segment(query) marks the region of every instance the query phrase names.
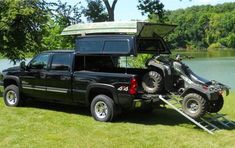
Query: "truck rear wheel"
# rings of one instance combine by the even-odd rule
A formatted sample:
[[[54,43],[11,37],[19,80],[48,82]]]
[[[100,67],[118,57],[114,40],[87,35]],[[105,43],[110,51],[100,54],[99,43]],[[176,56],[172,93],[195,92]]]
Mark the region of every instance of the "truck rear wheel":
[[[162,75],[155,71],[150,71],[144,75],[142,79],[142,86],[145,92],[146,91],[148,93],[160,93],[162,91],[163,87],[163,80]]]
[[[19,88],[15,85],[10,85],[5,88],[3,96],[4,96],[4,102],[7,106],[14,107],[21,106],[22,104],[22,100],[20,96]]]
[[[219,112],[222,108],[224,103],[224,100],[222,95],[219,95],[217,100],[210,101],[208,105],[208,110],[207,111],[211,113],[215,113]]]
[[[198,118],[202,117],[206,112],[207,104],[207,103],[206,99],[199,95],[199,94],[194,93],[191,93],[187,94],[184,98],[182,102],[182,108],[184,112],[185,113],[191,117],[195,119]]]
[[[114,104],[113,100],[109,97],[105,95],[101,95],[103,94],[99,95],[98,95],[92,100],[90,108],[91,112],[92,115],[94,119],[98,121],[105,122],[112,121],[114,114]]]

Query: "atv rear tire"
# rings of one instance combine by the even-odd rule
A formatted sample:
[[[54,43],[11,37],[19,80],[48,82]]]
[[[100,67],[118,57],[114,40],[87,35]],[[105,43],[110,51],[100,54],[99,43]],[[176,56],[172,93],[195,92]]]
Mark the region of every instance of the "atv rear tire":
[[[206,99],[199,95],[199,94],[194,93],[190,93],[188,94],[184,97],[184,98],[182,102],[182,108],[184,112],[185,113],[191,117],[195,119],[202,117],[206,112],[207,108],[207,103]]]
[[[144,75],[142,79],[142,86],[145,92],[150,93],[160,93],[163,89],[163,80],[162,75],[155,71],[150,71]]]
[[[219,95],[217,100],[211,101],[209,102],[208,106],[208,110],[207,111],[211,113],[215,113],[219,112],[222,108],[224,104],[224,100],[222,95]]]

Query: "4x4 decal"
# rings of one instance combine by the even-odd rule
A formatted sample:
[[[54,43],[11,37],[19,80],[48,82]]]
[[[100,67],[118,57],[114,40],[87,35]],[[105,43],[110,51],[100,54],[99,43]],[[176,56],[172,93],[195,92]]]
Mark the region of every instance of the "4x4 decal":
[[[128,92],[129,88],[128,86],[121,86],[116,90],[120,91],[124,91]]]

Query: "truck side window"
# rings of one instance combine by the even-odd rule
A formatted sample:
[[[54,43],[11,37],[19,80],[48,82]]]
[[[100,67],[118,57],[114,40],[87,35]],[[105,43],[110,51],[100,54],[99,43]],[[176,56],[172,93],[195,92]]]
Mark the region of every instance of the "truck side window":
[[[39,55],[31,61],[29,65],[31,69],[46,69],[48,64],[49,58],[50,55],[48,54],[41,54]]]
[[[71,54],[67,53],[57,53],[53,55],[52,60],[51,66],[51,70],[55,70],[68,71],[70,70],[71,60]]]

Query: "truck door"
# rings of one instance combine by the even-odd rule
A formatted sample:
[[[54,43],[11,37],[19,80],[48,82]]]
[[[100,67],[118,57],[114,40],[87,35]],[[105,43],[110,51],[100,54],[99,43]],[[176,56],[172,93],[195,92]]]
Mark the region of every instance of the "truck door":
[[[28,65],[27,68],[28,69],[24,71],[20,77],[21,79],[23,91],[24,95],[34,98],[44,98],[46,95],[46,83],[45,85],[46,78],[46,74],[48,66],[50,54],[48,53],[44,53],[40,54],[33,59],[31,61]]]
[[[72,102],[71,91],[72,79],[71,81],[72,73],[72,66],[71,68],[72,62],[72,53],[56,53],[52,55],[51,64],[50,64],[48,72],[46,74],[46,89],[47,95],[46,97],[51,100],[51,99],[56,101],[59,102]]]

